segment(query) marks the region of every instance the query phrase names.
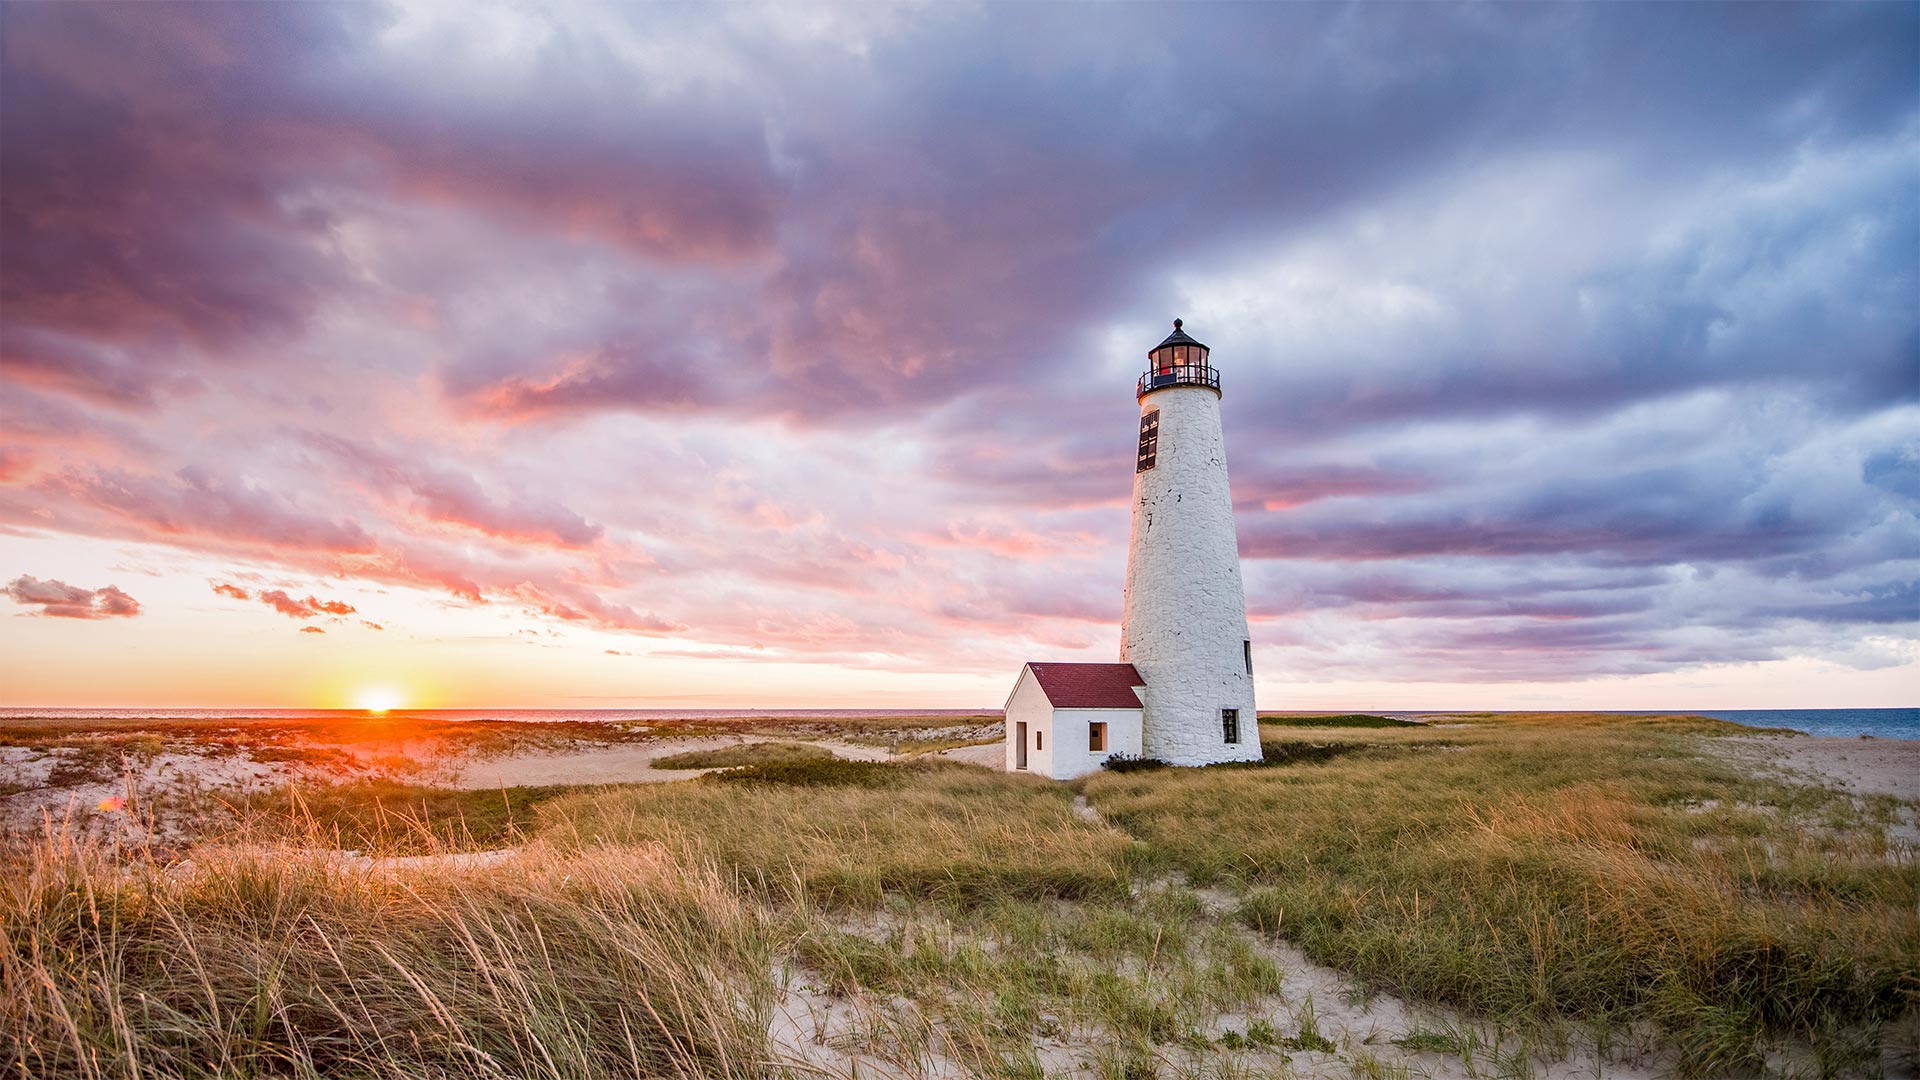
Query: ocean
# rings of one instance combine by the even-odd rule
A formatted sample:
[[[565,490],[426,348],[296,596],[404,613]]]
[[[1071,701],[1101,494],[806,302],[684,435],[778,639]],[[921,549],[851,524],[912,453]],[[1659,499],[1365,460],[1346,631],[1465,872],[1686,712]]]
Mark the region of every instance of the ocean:
[[[1754,727],[1785,727],[1805,732],[1811,735],[1852,737],[1866,735],[1883,738],[1920,739],[1920,708],[1887,708],[1880,709],[1742,710],[1721,711],[1687,710],[1691,714],[1726,720]]]
[[[1810,735],[1847,737],[1870,736],[1881,738],[1920,739],[1920,708],[1881,708],[1871,709],[1705,710],[1701,709],[1647,710],[1577,710],[1624,715],[1694,715],[1726,720],[1756,728],[1776,727],[1793,729]],[[1394,711],[1380,714],[1409,719],[1445,715],[1439,713]]]
[[[389,716],[447,720],[500,720],[532,722],[677,720],[714,718],[827,719],[854,717],[953,717],[957,723],[970,717],[998,716],[999,709],[521,709],[466,709],[458,710],[394,710]],[[1920,739],[1920,708],[1886,708],[1882,709],[1668,710],[1674,713],[1708,716],[1755,727],[1785,727],[1815,735],[1850,737],[1865,735],[1883,738]],[[284,719],[316,719],[367,715],[359,710],[288,709],[0,708],[0,719]],[[1378,714],[1414,718],[1436,714],[1389,710]],[[1622,715],[1645,715],[1659,710],[1617,711]]]

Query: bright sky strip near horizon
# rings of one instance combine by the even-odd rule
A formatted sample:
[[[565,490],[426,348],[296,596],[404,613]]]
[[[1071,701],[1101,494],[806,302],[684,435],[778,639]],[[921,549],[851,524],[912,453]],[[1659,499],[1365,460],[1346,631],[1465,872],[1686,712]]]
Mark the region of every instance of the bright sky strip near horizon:
[[[1110,660],[1116,651],[1136,423],[1132,381],[1174,315],[1215,349],[1264,708],[1734,708],[1913,706],[1920,672],[1920,5],[1577,5],[200,5],[0,5],[0,655],[0,706],[354,706],[376,687],[415,707],[997,707],[1023,659]]]

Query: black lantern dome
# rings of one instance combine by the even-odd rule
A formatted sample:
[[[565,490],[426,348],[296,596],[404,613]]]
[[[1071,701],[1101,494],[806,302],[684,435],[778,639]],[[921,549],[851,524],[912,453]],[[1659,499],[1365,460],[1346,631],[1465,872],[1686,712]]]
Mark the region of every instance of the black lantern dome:
[[[1188,335],[1183,328],[1183,320],[1176,318],[1173,322],[1173,331],[1149,353],[1150,359],[1161,350],[1169,347],[1182,345],[1199,348],[1204,355],[1209,348]]]
[[[1149,352],[1149,369],[1140,377],[1137,387],[1137,398],[1158,390],[1179,386],[1198,386],[1213,390],[1217,395],[1221,392],[1218,372],[1209,365],[1210,348],[1184,332],[1182,319],[1174,319],[1172,332]]]

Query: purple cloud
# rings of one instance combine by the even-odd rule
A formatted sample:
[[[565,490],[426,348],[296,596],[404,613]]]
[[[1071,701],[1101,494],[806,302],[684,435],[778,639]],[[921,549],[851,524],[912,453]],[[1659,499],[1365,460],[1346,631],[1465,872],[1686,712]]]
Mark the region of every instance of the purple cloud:
[[[1863,635],[1912,632],[1920,382],[1920,199],[1911,183],[1919,16],[1910,6],[1609,9],[1160,8],[826,9],[809,23],[617,6],[516,12],[484,46],[460,23],[377,5],[224,8],[0,6],[8,121],[0,141],[0,525],[16,531],[137,541],[532,613],[547,623],[686,639],[682,655],[922,671],[997,671],[1041,645],[1107,658],[1115,639],[1138,363],[1175,314],[1215,346],[1251,605],[1290,677],[1571,678],[1789,655],[1858,656]]]

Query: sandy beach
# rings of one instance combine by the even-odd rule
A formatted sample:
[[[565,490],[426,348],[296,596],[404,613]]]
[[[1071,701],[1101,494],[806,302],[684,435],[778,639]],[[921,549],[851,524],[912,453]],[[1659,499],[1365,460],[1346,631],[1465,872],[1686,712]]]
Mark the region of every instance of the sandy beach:
[[[709,738],[670,738],[654,743],[531,753],[472,762],[458,769],[449,786],[467,790],[525,786],[652,783],[688,780],[712,769],[658,769],[652,764],[656,759],[682,753],[712,750],[749,743],[798,742],[817,747],[849,760],[882,761],[897,756],[885,748],[830,740],[802,740],[754,736],[724,736]]]
[[[654,767],[665,756],[759,743],[799,743],[850,761],[883,761],[918,753],[997,767],[1002,755],[998,742],[925,750],[920,745],[994,737],[994,724],[837,731],[816,720],[795,720],[776,730],[753,730],[747,721],[711,721],[686,732],[669,725],[625,727],[531,723],[479,724],[371,721],[334,730],[318,724],[293,728],[231,724],[126,723],[90,732],[33,728],[31,721],[15,721],[0,748],[0,833],[34,833],[51,823],[69,822],[93,829],[114,822],[122,829],[175,839],[193,832],[197,820],[220,807],[292,784],[317,787],[372,779],[461,792],[504,788],[666,783],[694,779],[712,769]]]
[[[304,735],[304,753],[229,733],[218,742],[168,738],[159,752],[113,753],[109,763],[83,746],[0,744],[0,827],[16,831],[129,794],[205,800],[273,789],[290,781],[317,785],[371,776],[458,790],[565,785],[646,784],[689,780],[711,770],[656,768],[654,761],[673,754],[776,741],[804,743],[848,760],[882,761],[915,753],[911,741],[887,745],[836,737],[805,727],[789,731],[683,734],[665,732],[605,743],[571,733],[557,738],[530,724],[532,737],[469,745],[442,737],[367,743],[344,740],[335,745]],[[1835,787],[1857,797],[1882,796],[1920,803],[1920,740],[1757,734],[1698,739],[1703,750],[1751,769],[1798,782]],[[929,751],[931,756],[998,769],[1004,757],[994,724],[933,731],[931,735],[993,740]],[[1434,729],[1466,729],[1473,725],[1435,715],[1428,723]],[[74,764],[91,753],[91,765],[81,769]]]
[[[1835,786],[1857,795],[1885,795],[1904,800],[1920,800],[1920,741],[1902,739],[1789,735],[1734,736],[1708,741],[1707,746],[1724,756],[1801,781]]]

